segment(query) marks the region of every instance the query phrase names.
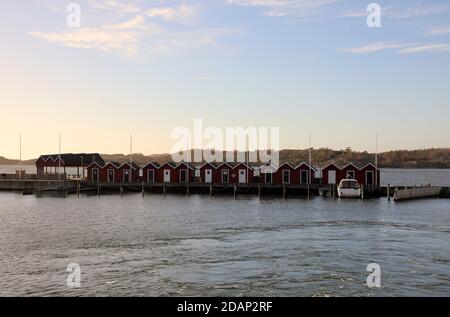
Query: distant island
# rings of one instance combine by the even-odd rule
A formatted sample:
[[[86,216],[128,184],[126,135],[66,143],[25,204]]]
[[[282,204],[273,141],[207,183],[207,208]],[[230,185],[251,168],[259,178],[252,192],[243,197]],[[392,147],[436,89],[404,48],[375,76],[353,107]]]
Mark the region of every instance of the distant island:
[[[441,149],[403,150],[384,152],[378,154],[378,163],[380,168],[450,168],[450,148],[445,148]],[[312,160],[315,166],[325,166],[330,163],[334,163],[340,165],[350,162],[357,164],[363,165],[370,162],[374,163],[375,153],[353,151],[350,147],[344,150],[334,150],[326,148],[312,150]],[[280,161],[300,162],[309,160],[309,150],[300,150],[286,149],[280,151]],[[160,163],[172,160],[170,154],[160,154],[146,155],[138,153],[133,155],[133,161],[140,165],[144,165],[150,162],[158,162]],[[105,161],[113,161],[121,163],[128,162],[131,156],[123,154],[101,154]],[[18,165],[19,161],[5,158],[0,156],[0,165]],[[34,165],[37,159],[32,159],[21,162],[25,165]]]

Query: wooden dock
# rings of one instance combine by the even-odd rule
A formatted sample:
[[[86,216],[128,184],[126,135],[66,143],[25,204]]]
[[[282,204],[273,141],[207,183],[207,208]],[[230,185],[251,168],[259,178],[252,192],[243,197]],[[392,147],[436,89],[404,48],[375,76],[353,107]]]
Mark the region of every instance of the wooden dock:
[[[319,184],[288,184],[284,185],[280,184],[264,184],[260,183],[242,184],[217,184],[195,183],[184,184],[144,183],[140,182],[130,183],[106,183],[88,182],[77,180],[6,180],[2,179],[0,182],[0,191],[20,191],[26,194],[30,194],[44,192],[59,192],[78,195],[85,193],[90,195],[117,194],[121,195],[132,192],[138,192],[144,195],[151,193],[168,194],[172,193],[185,194],[202,194],[211,196],[226,195],[231,195],[235,197],[241,195],[291,197],[299,196],[308,197],[323,195],[333,198],[337,198],[336,186]],[[395,201],[400,201],[408,199],[431,197],[450,198],[450,187],[427,187],[405,186],[373,186],[364,188],[364,199],[386,197]]]

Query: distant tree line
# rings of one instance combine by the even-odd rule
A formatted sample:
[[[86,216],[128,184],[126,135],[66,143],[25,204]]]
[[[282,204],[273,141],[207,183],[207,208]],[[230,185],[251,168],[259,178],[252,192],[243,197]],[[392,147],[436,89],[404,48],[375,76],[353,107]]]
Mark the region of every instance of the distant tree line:
[[[378,153],[378,165],[382,168],[450,168],[450,148],[445,148],[441,149],[401,150]],[[312,163],[316,166],[325,166],[331,163],[342,165],[352,162],[356,164],[364,165],[370,162],[375,164],[375,153],[362,152],[354,151],[350,148],[339,150],[335,150],[324,148],[311,150]],[[280,151],[280,161],[284,162],[288,161],[294,163],[309,161],[309,149],[299,150],[287,149]],[[147,156],[139,153],[133,155],[133,161],[138,164],[143,165],[149,162],[157,162],[162,163],[171,160],[171,154],[156,154]],[[113,161],[121,163],[126,162],[130,160],[130,155],[120,154],[101,154],[105,161]],[[0,165],[14,165],[19,164],[19,160],[10,160],[0,156]],[[34,165],[36,159],[24,161],[23,164]],[[234,153],[235,157],[238,154]]]

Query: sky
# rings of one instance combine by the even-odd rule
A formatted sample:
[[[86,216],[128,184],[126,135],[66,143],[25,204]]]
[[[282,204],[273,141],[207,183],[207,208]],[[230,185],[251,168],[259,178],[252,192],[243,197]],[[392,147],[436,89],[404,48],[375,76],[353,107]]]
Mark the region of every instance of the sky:
[[[74,0],[80,9],[80,26],[74,27],[68,7],[72,2],[57,0],[2,0],[0,15],[0,156],[19,158],[19,135],[22,134],[22,159],[34,158],[41,154],[58,152],[58,135],[61,134],[63,152],[129,153],[131,135],[133,135],[133,151],[148,154],[169,152],[176,141],[170,138],[173,129],[180,126],[192,127],[195,118],[202,119],[205,127],[280,127],[280,148],[308,148],[308,135],[311,134],[313,147],[375,151],[375,135],[378,135],[378,150],[413,149],[450,146],[450,1],[419,0],[415,1],[377,1],[381,8],[381,28],[367,26],[367,6],[373,1],[353,0],[146,0]]]

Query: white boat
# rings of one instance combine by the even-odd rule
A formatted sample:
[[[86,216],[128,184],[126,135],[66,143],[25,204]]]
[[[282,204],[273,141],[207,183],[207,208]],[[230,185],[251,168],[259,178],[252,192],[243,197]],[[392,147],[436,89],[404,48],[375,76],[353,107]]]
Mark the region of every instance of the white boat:
[[[342,198],[360,198],[361,196],[361,187],[360,185],[356,180],[352,179],[342,179],[337,189],[338,193],[338,196]]]

